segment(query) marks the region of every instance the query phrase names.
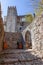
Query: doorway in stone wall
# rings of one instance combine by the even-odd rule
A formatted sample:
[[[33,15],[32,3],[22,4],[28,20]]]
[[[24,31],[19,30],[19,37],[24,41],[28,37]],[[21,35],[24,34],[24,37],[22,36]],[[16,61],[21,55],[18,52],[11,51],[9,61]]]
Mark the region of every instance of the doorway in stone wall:
[[[31,35],[30,31],[26,31],[25,38],[26,49],[32,49],[32,44],[31,39]]]

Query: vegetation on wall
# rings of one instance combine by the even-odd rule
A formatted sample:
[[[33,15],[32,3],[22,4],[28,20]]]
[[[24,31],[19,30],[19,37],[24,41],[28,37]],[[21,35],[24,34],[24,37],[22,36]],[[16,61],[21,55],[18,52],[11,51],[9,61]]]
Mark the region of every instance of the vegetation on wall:
[[[39,16],[43,11],[43,0],[38,0],[38,4],[36,1],[37,0],[34,0],[34,6],[33,4],[34,10],[37,16]]]
[[[31,22],[33,21],[33,17],[32,14],[27,15],[25,16],[26,22],[32,23]]]

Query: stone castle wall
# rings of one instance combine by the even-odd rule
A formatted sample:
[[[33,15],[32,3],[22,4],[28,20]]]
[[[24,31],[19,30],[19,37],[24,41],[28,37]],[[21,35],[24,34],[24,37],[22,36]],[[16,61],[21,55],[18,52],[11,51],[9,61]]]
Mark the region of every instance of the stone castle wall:
[[[17,46],[17,42],[21,43],[23,39],[22,36],[22,34],[18,32],[14,33],[10,32],[5,32],[4,39],[4,49],[5,47],[5,43],[8,47],[6,49],[10,48],[11,49],[17,49],[18,45]]]
[[[28,26],[24,29],[22,33],[24,39],[25,41],[25,35],[27,31],[29,31],[31,35],[32,45],[32,49],[40,51],[40,50],[43,51],[43,16],[42,15],[39,17],[35,18],[35,20]]]
[[[43,50],[43,16],[42,15],[36,19],[33,23],[32,32],[33,36],[32,34],[33,39],[32,37],[33,45],[33,49],[42,50]]]
[[[16,26],[17,18],[17,14],[16,7],[8,7],[7,15],[6,20],[6,27],[5,31],[8,32],[15,32],[16,30]]]

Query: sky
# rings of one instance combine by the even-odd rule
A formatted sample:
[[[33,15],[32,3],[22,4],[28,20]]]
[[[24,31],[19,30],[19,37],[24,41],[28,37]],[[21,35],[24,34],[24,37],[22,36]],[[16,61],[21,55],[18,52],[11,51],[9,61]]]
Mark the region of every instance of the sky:
[[[7,15],[7,12],[8,6],[16,6],[18,15],[23,15],[31,13],[35,13],[34,12],[32,4],[32,0],[0,0],[1,4],[2,11],[2,15],[3,17]]]

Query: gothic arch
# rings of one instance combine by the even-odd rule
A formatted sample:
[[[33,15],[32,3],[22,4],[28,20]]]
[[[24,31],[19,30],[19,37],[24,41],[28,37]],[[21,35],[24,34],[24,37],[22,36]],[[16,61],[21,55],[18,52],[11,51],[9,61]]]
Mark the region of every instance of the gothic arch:
[[[32,48],[31,38],[31,34],[30,31],[27,30],[25,34],[25,38],[26,48]]]

